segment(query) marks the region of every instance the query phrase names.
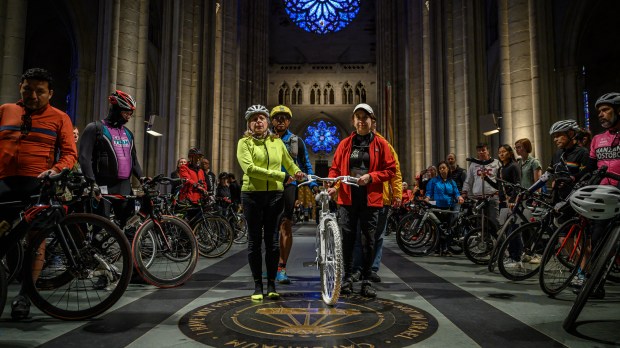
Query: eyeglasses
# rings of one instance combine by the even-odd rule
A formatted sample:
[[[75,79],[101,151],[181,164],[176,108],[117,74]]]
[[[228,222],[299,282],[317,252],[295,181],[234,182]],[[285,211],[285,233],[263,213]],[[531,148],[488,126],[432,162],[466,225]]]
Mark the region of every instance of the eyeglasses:
[[[25,113],[22,117],[22,123],[20,127],[20,130],[23,135],[28,135],[32,128],[32,119],[30,114],[29,113]]]

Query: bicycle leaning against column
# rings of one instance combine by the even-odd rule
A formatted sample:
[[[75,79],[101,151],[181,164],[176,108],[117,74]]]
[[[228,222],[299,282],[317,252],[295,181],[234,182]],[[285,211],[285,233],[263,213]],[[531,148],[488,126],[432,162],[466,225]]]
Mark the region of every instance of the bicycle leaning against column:
[[[318,195],[318,202],[321,208],[321,213],[316,235],[316,263],[321,275],[321,291],[322,299],[325,304],[332,306],[337,303],[340,293],[344,267],[343,262],[342,237],[340,229],[337,223],[337,215],[329,210],[329,202],[330,198],[326,190],[322,190]],[[350,185],[357,186],[357,178],[348,176],[341,176],[333,178],[322,178],[315,175],[307,175],[307,180],[299,184],[299,186],[306,185],[314,181],[326,183],[332,183],[339,182]]]

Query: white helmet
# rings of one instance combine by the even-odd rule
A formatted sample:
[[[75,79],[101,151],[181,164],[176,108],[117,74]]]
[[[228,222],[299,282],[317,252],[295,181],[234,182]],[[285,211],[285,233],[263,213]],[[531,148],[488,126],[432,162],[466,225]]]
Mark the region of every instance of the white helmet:
[[[563,132],[567,132],[571,130],[575,131],[579,131],[580,129],[579,125],[578,124],[575,120],[570,119],[568,120],[563,120],[555,122],[551,127],[549,131],[550,136],[551,135],[555,133]]]
[[[595,104],[595,108],[597,108],[601,105],[604,104],[608,104],[613,106],[617,106],[620,105],[620,93],[615,92],[611,92],[603,95],[597,100]]]
[[[270,117],[269,111],[265,106],[257,104],[258,105],[253,105],[249,107],[245,113],[245,118],[247,122],[250,119],[252,115],[257,114],[262,114],[266,116],[268,120]]]
[[[589,219],[598,220],[603,220],[610,219],[620,214],[620,189],[610,185],[591,185],[580,188],[570,196],[570,203],[574,210],[581,215]]]

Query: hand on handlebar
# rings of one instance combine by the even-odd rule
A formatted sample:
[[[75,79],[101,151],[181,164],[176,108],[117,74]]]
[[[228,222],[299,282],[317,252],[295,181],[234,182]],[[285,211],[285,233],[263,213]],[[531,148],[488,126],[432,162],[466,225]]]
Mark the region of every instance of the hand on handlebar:
[[[369,174],[365,174],[358,178],[357,183],[360,186],[365,186],[371,183],[372,181],[372,179],[370,175]]]
[[[58,174],[59,172],[53,168],[50,169],[42,172],[36,177],[40,179],[41,179],[47,176],[52,175]]]

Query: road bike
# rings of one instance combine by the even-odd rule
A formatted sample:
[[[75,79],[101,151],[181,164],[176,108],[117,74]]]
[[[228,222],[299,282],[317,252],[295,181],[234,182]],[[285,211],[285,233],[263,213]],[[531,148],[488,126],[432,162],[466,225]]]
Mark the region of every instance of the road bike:
[[[116,303],[128,286],[132,270],[130,245],[119,228],[107,219],[93,214],[83,213],[67,214],[69,207],[59,197],[58,192],[63,192],[66,185],[66,179],[70,171],[66,169],[60,173],[43,177],[40,193],[34,204],[27,203],[18,219],[13,222],[9,231],[0,236],[0,258],[4,257],[9,249],[13,248],[25,238],[25,249],[22,271],[23,289],[34,305],[48,315],[65,320],[82,320],[96,316],[104,312]],[[23,207],[24,202],[11,202],[6,204]],[[6,294],[6,281],[0,294]],[[105,287],[100,286],[102,279]]]
[[[336,214],[330,211],[329,206],[330,198],[326,190],[321,190],[318,194],[318,204],[320,204],[321,212],[318,226],[316,232],[316,263],[320,272],[321,280],[321,293],[323,302],[331,307],[336,304],[340,295],[343,274],[344,270],[341,232],[337,222]],[[299,186],[306,185],[312,182],[334,183],[339,182],[357,187],[357,178],[347,176],[343,176],[332,178],[322,178],[315,175],[307,175],[307,180],[299,184]]]

